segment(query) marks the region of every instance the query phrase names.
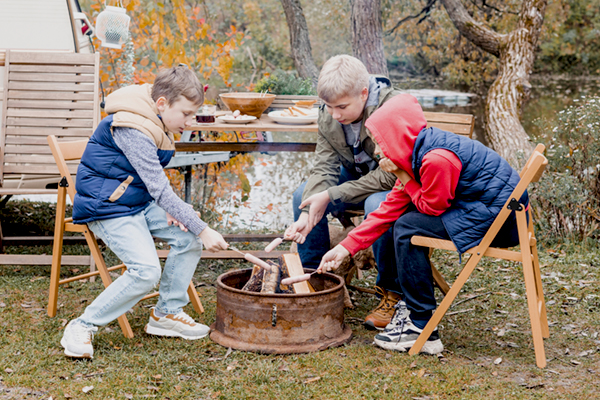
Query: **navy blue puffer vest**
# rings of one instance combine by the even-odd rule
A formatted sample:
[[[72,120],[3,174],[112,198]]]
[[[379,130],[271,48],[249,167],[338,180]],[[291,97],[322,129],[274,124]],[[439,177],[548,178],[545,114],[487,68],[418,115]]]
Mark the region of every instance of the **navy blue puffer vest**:
[[[144,209],[152,199],[145,185],[116,143],[113,138],[111,128],[113,116],[109,115],[101,121],[88,143],[77,171],[76,184],[76,194],[73,209],[73,219],[75,223],[85,223],[96,220],[120,217],[134,214]],[[167,165],[174,154],[173,150],[159,150],[157,152],[160,162],[163,167]]]
[[[425,128],[419,134],[414,146],[412,166],[416,181],[421,183],[419,172],[423,158],[429,151],[436,149],[444,149],[453,152],[460,160],[462,164],[462,170],[451,207],[441,215],[442,221],[451,239],[461,254],[468,249],[479,244],[520,179],[519,174],[501,157],[495,152],[477,141],[435,128]],[[520,199],[521,204],[528,205],[528,196],[526,191]]]

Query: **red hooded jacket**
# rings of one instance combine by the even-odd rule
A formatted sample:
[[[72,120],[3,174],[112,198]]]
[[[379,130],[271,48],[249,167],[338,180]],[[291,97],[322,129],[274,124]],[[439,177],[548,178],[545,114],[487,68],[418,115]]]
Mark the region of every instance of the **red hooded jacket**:
[[[422,185],[415,182],[412,167],[412,158],[415,141],[422,129],[426,127],[427,122],[420,106],[415,97],[407,94],[400,94],[387,101],[369,117],[365,124],[381,148],[384,155],[413,178],[404,187],[399,180],[377,210],[372,213],[340,243],[344,247],[353,255],[357,252],[368,247],[387,231],[406,210],[411,203],[415,205],[418,211],[424,214],[438,216],[448,209],[455,196],[455,190],[461,173],[462,165],[458,157],[450,151],[442,149],[432,150],[424,156],[420,172]]]

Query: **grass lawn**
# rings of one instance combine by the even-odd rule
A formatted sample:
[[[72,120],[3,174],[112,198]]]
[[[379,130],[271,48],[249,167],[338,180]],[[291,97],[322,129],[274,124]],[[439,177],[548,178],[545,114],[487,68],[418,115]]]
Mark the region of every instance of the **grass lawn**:
[[[353,328],[353,340],[345,346],[310,354],[266,355],[228,350],[206,338],[196,341],[151,337],[142,332],[154,299],[135,306],[128,316],[136,337],[125,340],[116,322],[100,328],[94,339],[94,360],[73,360],[65,357],[59,342],[67,322],[80,314],[102,289],[101,282],[76,282],[60,287],[58,316],[49,319],[46,314],[50,267],[0,266],[0,399],[145,399],[455,399],[586,399],[597,398],[600,369],[599,278],[600,250],[573,248],[567,251],[540,248],[542,271],[550,324],[550,338],[545,340],[548,367],[543,370],[536,368],[520,264],[489,259],[476,270],[439,328],[445,350],[440,357],[424,355],[415,356],[382,350],[372,344],[374,333],[363,328],[360,321],[377,302],[373,295],[351,292],[356,308],[346,310],[346,323]],[[246,262],[202,260],[194,279],[207,312],[198,316],[190,305],[185,311],[208,325],[214,321],[216,304],[214,283],[219,275],[231,269],[247,268]],[[445,252],[436,252],[433,260],[450,282],[459,271],[458,256]],[[368,271],[355,285],[372,287],[375,279],[374,272]],[[26,251],[51,253],[51,248],[6,248],[7,252]],[[81,248],[71,246],[64,249],[81,253]],[[66,267],[66,275],[75,272]]]

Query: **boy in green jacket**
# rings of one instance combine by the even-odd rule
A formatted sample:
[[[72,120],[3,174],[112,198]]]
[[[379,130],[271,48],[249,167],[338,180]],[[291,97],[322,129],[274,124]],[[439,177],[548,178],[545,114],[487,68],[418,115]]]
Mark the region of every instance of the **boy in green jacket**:
[[[366,215],[377,208],[394,185],[395,176],[380,169],[373,157],[375,147],[364,126],[364,121],[386,101],[397,94],[388,78],[381,76],[371,76],[362,62],[356,58],[348,55],[339,55],[331,58],[325,63],[320,73],[317,89],[318,94],[325,104],[320,108],[318,120],[318,134],[315,163],[310,176],[295,192],[293,198],[294,223],[285,231],[286,238],[302,237],[298,242],[298,249],[304,268],[317,268],[322,257],[330,248],[330,240],[326,215],[333,213],[342,213],[346,210],[364,210]],[[390,321],[394,311],[393,305],[398,302],[400,289],[394,277],[386,277],[386,273],[394,265],[385,266],[395,260],[391,231],[372,245],[378,270],[376,287],[381,303],[365,318],[365,327],[383,329]]]

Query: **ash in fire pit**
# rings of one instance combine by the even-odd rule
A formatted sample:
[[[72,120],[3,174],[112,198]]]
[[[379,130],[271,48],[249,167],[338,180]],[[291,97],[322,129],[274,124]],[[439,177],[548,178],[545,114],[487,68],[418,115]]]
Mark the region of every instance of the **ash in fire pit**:
[[[278,354],[313,352],[341,345],[349,341],[352,334],[351,329],[344,325],[344,284],[342,278],[330,273],[316,274],[312,275],[309,281],[301,283],[306,285],[306,292],[297,292],[295,283],[292,288],[280,284],[281,279],[289,275],[290,265],[301,266],[292,261],[296,254],[285,255],[280,261],[278,280],[273,293],[263,292],[264,280],[264,269],[258,267],[225,273],[217,278],[217,300],[216,321],[211,327],[211,339],[221,345],[239,350]],[[291,275],[295,276],[312,271],[300,269],[300,273],[294,271]],[[243,290],[251,287],[253,291]],[[258,278],[262,274],[262,281]],[[289,292],[296,289],[295,293]]]

